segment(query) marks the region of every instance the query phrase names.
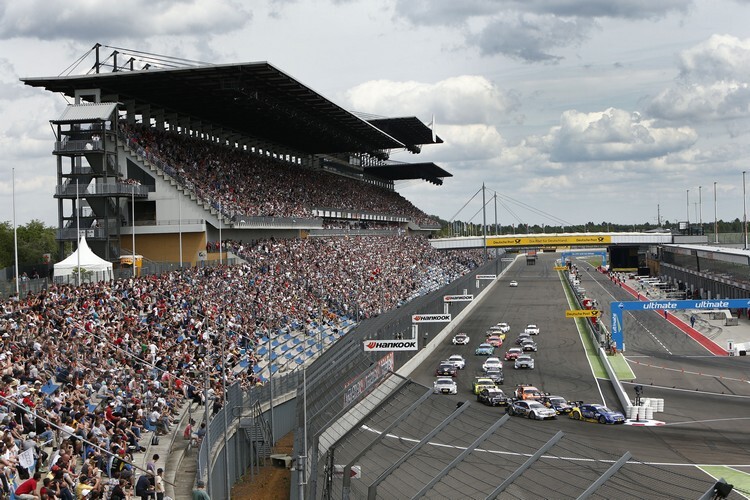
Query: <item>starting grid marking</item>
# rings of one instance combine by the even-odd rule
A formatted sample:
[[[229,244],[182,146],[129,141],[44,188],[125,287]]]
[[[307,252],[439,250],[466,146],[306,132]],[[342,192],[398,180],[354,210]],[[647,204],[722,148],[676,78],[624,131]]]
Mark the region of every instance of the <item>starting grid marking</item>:
[[[716,375],[682,369],[672,368],[661,365],[654,365],[629,358],[630,357],[625,356],[626,361],[632,364],[653,368],[693,375],[715,378],[722,380],[734,381],[746,383],[750,383],[750,380],[730,377],[726,377],[722,375]]]

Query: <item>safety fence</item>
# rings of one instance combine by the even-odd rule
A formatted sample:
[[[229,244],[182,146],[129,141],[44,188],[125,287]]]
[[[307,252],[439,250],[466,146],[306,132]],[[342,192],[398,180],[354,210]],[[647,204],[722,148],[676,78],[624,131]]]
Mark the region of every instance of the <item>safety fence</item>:
[[[321,473],[318,446],[322,436],[335,421],[353,410],[355,405],[364,399],[371,397],[387,374],[396,371],[419,351],[365,352],[363,344],[365,340],[402,339],[412,339],[414,334],[420,350],[444,327],[446,323],[421,323],[418,332],[413,331],[413,315],[438,314],[445,312],[444,295],[478,294],[492,282],[477,279],[477,275],[499,275],[506,264],[499,258],[486,263],[471,273],[434,292],[414,300],[400,308],[363,322],[324,353],[307,368],[304,392],[301,387],[297,394],[297,412],[298,424],[295,436],[295,456],[303,456],[306,470],[303,478],[293,474],[293,480],[303,484],[306,498],[314,498],[321,486],[317,484]],[[470,302],[452,302],[448,308],[448,313],[452,316],[459,314]]]

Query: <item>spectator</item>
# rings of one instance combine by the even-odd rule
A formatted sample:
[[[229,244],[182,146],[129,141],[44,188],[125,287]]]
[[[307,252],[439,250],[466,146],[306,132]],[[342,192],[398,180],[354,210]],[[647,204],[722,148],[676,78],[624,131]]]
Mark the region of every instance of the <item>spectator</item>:
[[[36,471],[33,476],[20,484],[16,489],[14,493],[17,499],[22,500],[28,500],[39,499],[40,495],[36,492],[38,483],[41,479],[41,473]]]
[[[205,489],[205,485],[204,481],[199,480],[196,484],[196,488],[192,492],[192,500],[210,500],[210,496],[206,493]]]

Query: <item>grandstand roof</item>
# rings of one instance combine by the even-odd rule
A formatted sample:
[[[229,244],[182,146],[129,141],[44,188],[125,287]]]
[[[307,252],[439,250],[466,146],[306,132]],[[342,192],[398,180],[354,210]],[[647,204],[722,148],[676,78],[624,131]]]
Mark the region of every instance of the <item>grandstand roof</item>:
[[[365,173],[386,179],[393,180],[422,179],[437,185],[442,185],[442,178],[447,177],[452,177],[452,175],[434,163],[430,162],[423,163],[398,163],[365,167]]]
[[[419,148],[410,149],[411,145],[438,144],[443,143],[442,139],[436,135],[433,136],[433,130],[428,127],[416,117],[399,117],[395,118],[383,118],[367,119],[369,123],[405,144],[413,153],[419,153]]]
[[[169,69],[156,69],[67,76],[23,78],[25,84],[74,97],[77,89],[101,89],[102,99],[115,99],[121,102],[132,100],[138,105],[146,105],[187,116],[245,136],[254,137],[310,154],[351,153],[403,148],[408,146],[384,131],[342,108],[266,62],[258,62]]]

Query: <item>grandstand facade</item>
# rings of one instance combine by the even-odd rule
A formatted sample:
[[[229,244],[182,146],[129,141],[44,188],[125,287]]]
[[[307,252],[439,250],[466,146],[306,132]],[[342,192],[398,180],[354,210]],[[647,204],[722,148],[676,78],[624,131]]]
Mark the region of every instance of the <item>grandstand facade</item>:
[[[162,64],[153,61],[138,70],[133,56],[122,66],[123,49],[101,59],[98,43],[91,51],[95,61],[89,74],[22,79],[25,84],[63,94],[72,101],[60,117],[53,119],[57,180],[59,260],[63,258],[65,242],[77,243],[79,232],[85,231],[90,247],[101,257],[114,262],[135,252],[152,261],[191,264],[222,255],[207,253],[219,240],[254,241],[269,237],[295,237],[345,231],[379,231],[428,233],[440,227],[393,189],[395,180],[420,179],[437,184],[451,175],[433,163],[399,163],[389,160],[392,151],[403,150],[419,154],[423,145],[443,142],[417,117],[360,117],[337,105],[266,62],[223,65]]]

